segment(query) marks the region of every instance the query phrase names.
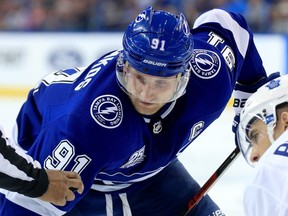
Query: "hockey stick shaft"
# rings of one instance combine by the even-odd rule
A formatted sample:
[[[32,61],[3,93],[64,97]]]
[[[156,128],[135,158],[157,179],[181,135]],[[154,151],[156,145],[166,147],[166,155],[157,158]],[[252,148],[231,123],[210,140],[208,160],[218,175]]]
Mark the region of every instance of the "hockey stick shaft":
[[[211,176],[206,182],[188,203],[188,209],[184,216],[188,216],[188,215],[192,210],[207,193],[210,189],[221,176],[227,169],[237,157],[239,154],[240,150],[237,146],[231,153],[220,166]]]

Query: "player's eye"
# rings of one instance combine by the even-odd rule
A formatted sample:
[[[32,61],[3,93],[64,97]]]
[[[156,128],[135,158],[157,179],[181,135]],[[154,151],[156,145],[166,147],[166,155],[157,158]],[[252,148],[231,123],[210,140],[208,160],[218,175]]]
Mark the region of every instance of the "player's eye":
[[[135,76],[138,81],[143,84],[145,84],[145,79],[142,75],[136,74]]]
[[[251,131],[250,135],[249,133],[249,138],[252,144],[256,144],[258,141],[259,136],[259,132],[257,131]]]
[[[156,84],[157,87],[164,87],[168,84],[167,81],[163,80],[157,80],[155,84]]]

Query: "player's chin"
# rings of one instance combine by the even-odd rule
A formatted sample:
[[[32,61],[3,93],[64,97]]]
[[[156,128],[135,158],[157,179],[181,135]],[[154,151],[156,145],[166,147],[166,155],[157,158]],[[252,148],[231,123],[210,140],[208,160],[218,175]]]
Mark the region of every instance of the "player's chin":
[[[134,100],[133,103],[134,106],[138,113],[139,112],[140,114],[147,115],[152,115],[156,113],[156,112],[160,110],[163,105],[164,104],[150,103],[146,103],[136,100]]]

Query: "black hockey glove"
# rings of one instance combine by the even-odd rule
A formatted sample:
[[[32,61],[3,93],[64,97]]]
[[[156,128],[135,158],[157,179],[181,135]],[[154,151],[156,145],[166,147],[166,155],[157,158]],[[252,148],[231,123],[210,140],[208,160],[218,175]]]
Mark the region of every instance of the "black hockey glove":
[[[248,98],[259,88],[266,83],[280,76],[280,72],[275,72],[271,74],[268,77],[260,79],[259,81],[251,85],[242,85],[238,83],[236,83],[233,94],[234,99],[233,102],[233,107],[235,114],[235,116],[233,120],[232,129],[233,133],[236,135],[237,128],[240,120],[240,114]],[[237,139],[235,135],[235,143],[237,147],[238,145]]]

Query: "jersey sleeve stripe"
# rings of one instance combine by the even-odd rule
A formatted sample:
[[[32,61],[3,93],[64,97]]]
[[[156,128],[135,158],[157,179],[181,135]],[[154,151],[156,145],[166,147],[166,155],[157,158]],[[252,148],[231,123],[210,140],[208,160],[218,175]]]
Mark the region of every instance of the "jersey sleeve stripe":
[[[193,28],[196,28],[203,24],[208,23],[212,23],[212,22],[220,24],[222,27],[226,29],[231,31],[236,42],[239,51],[243,57],[245,57],[249,43],[249,36],[250,38],[248,31],[241,27],[230,15],[230,14],[223,10],[219,9],[214,9],[210,11],[203,14],[197,18],[194,24]]]

